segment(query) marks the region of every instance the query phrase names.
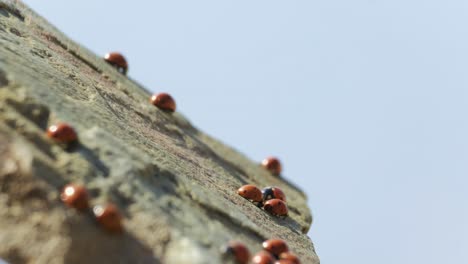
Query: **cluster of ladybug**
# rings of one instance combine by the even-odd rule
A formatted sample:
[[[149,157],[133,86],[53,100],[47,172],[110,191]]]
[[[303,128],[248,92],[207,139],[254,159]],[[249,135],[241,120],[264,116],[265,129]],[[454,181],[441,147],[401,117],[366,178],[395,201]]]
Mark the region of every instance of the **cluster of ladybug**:
[[[89,202],[89,196],[85,186],[74,184],[69,184],[64,186],[61,193],[60,198],[64,204],[83,213],[91,213],[98,224],[106,230],[112,233],[120,233],[123,231],[122,216],[115,204],[110,203],[106,205],[96,205],[91,210]],[[65,123],[60,123],[55,125],[50,126],[47,131],[47,136],[57,142],[67,146],[78,141],[78,137],[76,131],[69,125]]]
[[[113,204],[108,204],[104,206],[100,205],[93,206],[92,212],[97,222],[106,230],[112,233],[121,233],[123,230],[122,221],[122,217],[117,207]],[[68,206],[77,210],[84,213],[90,210],[89,201],[89,197],[87,192],[85,188],[81,185],[69,184],[64,187],[60,197],[63,202]]]
[[[230,242],[224,251],[224,255],[225,257],[235,261],[238,264],[245,264],[249,263],[250,258],[252,264],[299,264],[301,263],[298,257],[294,254],[290,252],[288,246],[284,240],[278,239],[271,239],[263,242],[262,244],[263,250],[259,252],[251,258],[250,252],[247,247],[243,244],[239,242],[233,241]]]
[[[254,203],[258,206],[263,207],[264,210],[273,215],[278,216],[288,216],[288,209],[286,203],[286,198],[284,192],[280,188],[276,187],[267,187],[261,190],[254,185],[244,185],[238,189],[237,193],[244,198]]]
[[[280,188],[276,187],[267,187],[261,190],[254,185],[249,184],[241,187],[237,190],[237,193],[244,198],[252,202],[266,211],[271,214],[277,216],[288,216],[288,209],[286,203],[286,197],[284,193]],[[273,157],[268,157],[262,161],[262,166],[269,171],[274,175],[278,176],[281,172],[281,165],[278,159]]]

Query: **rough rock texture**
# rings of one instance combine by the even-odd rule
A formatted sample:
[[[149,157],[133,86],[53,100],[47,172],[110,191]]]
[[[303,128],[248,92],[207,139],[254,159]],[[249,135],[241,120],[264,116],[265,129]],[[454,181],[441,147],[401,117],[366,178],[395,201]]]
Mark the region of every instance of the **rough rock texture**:
[[[282,238],[288,242],[292,251],[300,255],[304,263],[314,264],[319,262],[312,243],[306,234],[312,222],[311,214],[306,204],[306,196],[292,184],[271,175],[246,157],[196,129],[182,115],[162,112],[149,103],[149,92],[108,65],[99,57],[75,43],[19,2],[0,0],[0,258],[12,263],[222,263],[220,248],[233,238],[246,243],[252,252],[258,251],[263,240],[270,238]],[[92,197],[92,205],[113,201],[124,214],[125,233],[121,235],[109,234],[102,230],[89,214],[81,214],[63,205],[59,199],[60,189],[69,182],[85,184]],[[280,186],[287,195],[290,215],[286,220],[271,216],[236,194],[237,187],[249,183],[264,186]],[[45,137],[44,132],[49,125],[61,121],[73,124],[79,135],[80,143],[70,148],[64,148]]]

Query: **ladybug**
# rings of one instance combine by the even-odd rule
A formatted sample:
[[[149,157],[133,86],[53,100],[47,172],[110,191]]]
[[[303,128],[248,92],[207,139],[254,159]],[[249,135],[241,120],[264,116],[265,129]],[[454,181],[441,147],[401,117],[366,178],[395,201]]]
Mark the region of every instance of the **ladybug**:
[[[50,126],[47,131],[47,136],[52,139],[60,143],[70,143],[74,142],[78,140],[77,134],[73,128],[69,125],[65,123],[58,123],[58,124]]]
[[[297,264],[301,264],[301,263],[298,257],[294,254],[290,252],[284,252],[279,255],[279,257],[280,261],[285,260],[290,261],[288,262],[283,262],[286,263]]]
[[[89,208],[88,195],[86,190],[84,186],[79,185],[69,184],[64,187],[62,192],[60,196],[61,200],[68,206],[72,208],[74,208],[80,211],[84,211],[88,209]]]
[[[290,260],[284,259],[279,259],[281,260],[277,260],[274,264],[294,264],[296,263]]]
[[[152,96],[150,100],[152,104],[162,110],[169,112],[174,112],[176,109],[176,104],[174,100],[169,94],[165,93],[158,93],[160,94],[155,94]]]
[[[262,190],[263,200],[265,201],[273,199],[279,199],[285,202],[286,202],[286,197],[284,193],[280,188],[276,187],[267,187],[263,189]]]
[[[252,263],[255,264],[274,264],[275,260],[275,257],[271,254],[269,252],[263,251],[259,251],[252,259]]]
[[[268,157],[264,159],[261,164],[264,168],[271,172],[273,175],[277,176],[281,173],[282,169],[281,163],[280,162],[278,158],[274,157]]]
[[[253,185],[244,185],[238,189],[237,193],[244,198],[253,202],[258,203],[262,202],[262,193],[260,190],[260,189]]]
[[[123,230],[122,221],[122,217],[118,209],[115,205],[111,204],[104,206],[98,205],[93,208],[93,212],[98,223],[106,230],[112,233],[121,233]]]
[[[239,242],[233,241],[231,241],[228,245],[225,250],[224,255],[235,260],[237,264],[246,264],[249,262],[250,256],[250,252],[247,247],[243,244]]]
[[[289,251],[288,247],[285,241],[280,239],[271,239],[267,240],[262,243],[263,249],[267,251],[276,257],[277,257],[281,254]]]
[[[288,214],[288,209],[286,203],[279,199],[272,199],[265,202],[263,207],[265,211],[266,211],[273,215],[278,216],[287,216]]]
[[[125,75],[127,75],[126,74],[128,70],[128,65],[126,60],[124,56],[121,54],[117,52],[109,52],[111,53],[107,53],[104,57],[105,61],[116,68],[119,72]]]

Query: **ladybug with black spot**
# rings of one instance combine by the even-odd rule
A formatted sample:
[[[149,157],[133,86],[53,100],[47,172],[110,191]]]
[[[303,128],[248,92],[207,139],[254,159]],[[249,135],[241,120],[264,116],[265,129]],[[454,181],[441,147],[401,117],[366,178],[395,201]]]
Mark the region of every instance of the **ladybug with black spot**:
[[[288,252],[289,250],[287,243],[284,240],[280,239],[271,239],[264,241],[262,244],[263,249],[270,253],[276,257],[278,257],[283,253]]]
[[[280,188],[276,187],[267,187],[263,189],[262,190],[263,201],[265,201],[265,202],[272,199],[279,199],[285,202],[286,202],[286,197],[284,193]]]
[[[255,203],[260,204],[263,200],[262,193],[259,188],[254,185],[244,185],[238,189],[237,193],[244,198]]]
[[[288,209],[286,203],[279,199],[273,199],[266,201],[263,206],[263,209],[269,213],[275,216],[282,216],[286,217],[288,214]]]
[[[240,264],[248,264],[250,257],[250,252],[246,246],[242,243],[235,241],[231,241],[224,250],[224,254],[223,255],[225,259],[230,259],[235,261],[235,263]]]

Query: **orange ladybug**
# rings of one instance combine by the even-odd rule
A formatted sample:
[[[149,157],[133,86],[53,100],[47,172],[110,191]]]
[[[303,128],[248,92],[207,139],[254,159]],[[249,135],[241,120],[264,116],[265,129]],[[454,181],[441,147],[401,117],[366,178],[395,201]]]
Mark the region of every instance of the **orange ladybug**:
[[[280,254],[279,257],[280,260],[285,260],[290,261],[287,263],[296,264],[301,264],[301,263],[298,257],[294,254],[290,252],[284,252]]]
[[[228,245],[225,251],[225,256],[228,256],[235,260],[237,264],[248,264],[250,257],[250,252],[247,247],[243,244],[239,242],[233,241],[231,241]]]
[[[287,216],[288,214],[288,209],[286,203],[279,199],[272,199],[265,202],[263,207],[265,211],[266,211],[271,214],[277,216]]]
[[[294,264],[296,263],[290,260],[284,259],[280,259],[278,260],[273,264]]]
[[[277,176],[280,174],[282,170],[282,166],[278,158],[274,157],[268,157],[264,159],[261,164],[264,168],[271,172],[273,175]]]
[[[285,252],[288,252],[289,250],[287,245],[285,241],[280,239],[270,239],[263,242],[262,245],[264,249],[276,257]]]
[[[80,211],[84,211],[88,209],[89,208],[88,195],[86,190],[84,186],[79,185],[69,184],[64,187],[62,192],[60,196],[61,200],[68,206],[76,209]]]
[[[73,128],[69,125],[65,123],[58,123],[58,124],[50,126],[47,131],[47,136],[52,139],[60,143],[71,143],[77,141],[78,137],[77,134]]]
[[[238,189],[237,193],[244,198],[253,202],[258,203],[262,202],[263,199],[261,190],[260,189],[253,185],[244,185]]]
[[[155,94],[152,96],[150,100],[152,104],[162,110],[169,112],[174,112],[176,109],[176,104],[174,100],[169,94],[165,93],[158,93],[160,94]]]
[[[252,263],[255,264],[274,264],[275,260],[274,256],[272,255],[268,252],[264,251],[259,251],[252,259]]]
[[[93,212],[98,223],[106,230],[112,233],[119,233],[123,231],[122,221],[122,217],[118,209],[115,205],[111,204],[104,206],[98,205],[93,208]]]
[[[107,53],[104,57],[105,61],[116,68],[119,72],[125,75],[127,75],[126,74],[128,70],[128,65],[126,60],[124,56],[121,54],[117,52],[109,52],[111,53]]]

